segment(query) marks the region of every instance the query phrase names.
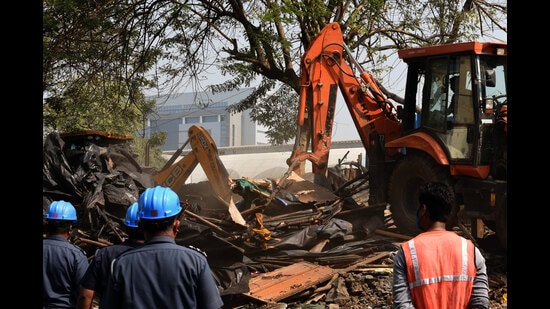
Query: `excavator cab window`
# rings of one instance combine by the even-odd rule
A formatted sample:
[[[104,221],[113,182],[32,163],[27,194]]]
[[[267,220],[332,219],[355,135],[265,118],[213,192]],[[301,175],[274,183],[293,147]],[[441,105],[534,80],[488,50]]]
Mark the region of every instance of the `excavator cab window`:
[[[507,101],[506,78],[506,59],[502,57],[498,58],[481,58],[480,65],[483,71],[481,93],[484,100],[482,103],[482,107],[484,112],[483,117],[484,118],[490,119],[493,111],[498,109],[500,105],[506,105]]]
[[[473,139],[473,127],[475,123],[474,104],[472,86],[472,70],[471,61],[468,56],[452,56],[431,59],[428,63],[426,73],[426,81],[423,102],[422,126],[437,136],[447,151],[451,160],[468,160],[472,159]]]
[[[430,62],[428,72],[426,76],[427,81],[424,86],[424,96],[423,105],[428,107],[424,111],[423,118],[422,116],[424,126],[439,132],[445,132],[446,128],[445,123],[446,123],[447,97],[447,58],[442,59],[437,59]]]

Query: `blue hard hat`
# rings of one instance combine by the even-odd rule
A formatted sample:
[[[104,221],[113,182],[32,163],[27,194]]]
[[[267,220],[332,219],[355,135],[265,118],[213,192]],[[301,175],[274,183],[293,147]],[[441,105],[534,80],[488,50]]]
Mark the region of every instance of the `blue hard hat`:
[[[137,202],[134,202],[127,210],[126,215],[124,223],[126,226],[136,228],[138,227],[139,215],[139,206]]]
[[[138,201],[139,207],[139,215],[140,219],[161,219],[176,216],[183,210],[180,204],[179,196],[170,188],[166,187],[157,186],[152,188],[147,188],[140,196]]]
[[[44,216],[45,219],[50,220],[77,221],[77,216],[75,207],[71,203],[61,200],[59,201],[53,201],[48,208],[47,212]]]

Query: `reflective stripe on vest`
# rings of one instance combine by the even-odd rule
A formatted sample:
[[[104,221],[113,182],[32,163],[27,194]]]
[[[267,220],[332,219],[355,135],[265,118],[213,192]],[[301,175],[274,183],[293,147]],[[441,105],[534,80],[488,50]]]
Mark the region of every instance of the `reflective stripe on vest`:
[[[421,278],[420,271],[418,263],[418,257],[416,252],[416,248],[413,240],[409,240],[409,244],[414,271],[416,280],[409,283],[409,287],[412,288],[422,285],[445,281],[469,281],[473,282],[474,277],[468,276],[467,271],[468,263],[469,261],[468,256],[467,243],[466,239],[462,238],[461,240],[462,268],[461,274],[453,275],[444,275],[436,277],[430,278]]]

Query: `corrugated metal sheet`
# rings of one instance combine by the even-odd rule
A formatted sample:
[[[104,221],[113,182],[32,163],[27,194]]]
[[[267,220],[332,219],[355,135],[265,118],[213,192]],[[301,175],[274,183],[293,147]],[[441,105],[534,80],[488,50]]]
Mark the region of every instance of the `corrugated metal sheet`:
[[[336,271],[328,266],[322,266],[308,262],[299,262],[276,270],[272,272],[266,273],[253,278],[249,282],[250,291],[244,295],[269,303],[278,301],[299,293],[309,288],[325,281],[329,280]]]

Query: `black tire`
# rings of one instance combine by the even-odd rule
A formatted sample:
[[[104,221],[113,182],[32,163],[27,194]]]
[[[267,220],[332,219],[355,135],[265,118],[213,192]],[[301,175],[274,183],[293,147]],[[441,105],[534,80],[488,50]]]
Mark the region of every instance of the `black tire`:
[[[389,196],[390,210],[393,221],[400,233],[414,236],[421,232],[416,223],[416,213],[418,205],[418,196],[419,190],[425,183],[433,181],[444,182],[451,186],[450,177],[446,168],[439,165],[430,157],[422,153],[410,153],[397,164],[391,176],[389,188]]]

